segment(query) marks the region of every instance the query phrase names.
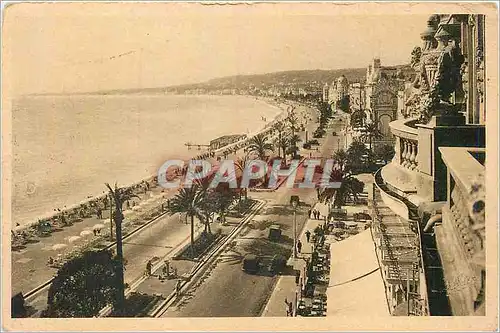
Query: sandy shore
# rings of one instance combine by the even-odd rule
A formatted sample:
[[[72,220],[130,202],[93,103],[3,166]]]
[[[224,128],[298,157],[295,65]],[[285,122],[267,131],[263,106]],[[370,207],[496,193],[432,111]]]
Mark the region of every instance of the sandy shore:
[[[279,109],[279,112],[271,119],[266,119],[267,122],[244,139],[221,148],[215,151],[215,158],[220,157],[237,151],[248,145],[252,137],[261,133],[268,134],[274,124],[278,121],[284,120],[292,106],[292,102],[286,101],[278,101],[272,98],[258,97],[257,99],[266,103],[274,108]],[[34,221],[17,226],[13,226],[12,230],[16,233],[29,228],[35,228],[42,222],[54,222],[60,220],[63,215],[66,217],[71,216],[78,216],[82,209],[93,209],[89,207],[103,206],[103,200],[110,194],[104,193],[96,196],[87,198],[79,202],[60,210],[41,215]],[[130,184],[120,187],[129,188],[141,189],[145,182],[153,185],[157,175],[155,174]],[[162,195],[149,199],[159,204],[164,200]],[[188,158],[200,158],[202,154],[184,154]],[[124,215],[130,215],[132,211],[131,209]]]

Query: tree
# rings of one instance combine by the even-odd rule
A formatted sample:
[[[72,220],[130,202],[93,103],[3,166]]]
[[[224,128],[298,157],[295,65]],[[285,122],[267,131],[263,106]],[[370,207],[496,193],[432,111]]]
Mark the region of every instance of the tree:
[[[349,197],[353,199],[354,202],[357,202],[358,198],[358,194],[363,192],[364,187],[364,183],[356,178],[349,174],[343,176],[340,188],[337,191],[334,202],[334,207],[339,208],[344,205],[346,201]]]
[[[287,145],[288,147],[288,139],[285,133],[285,130],[286,126],[284,122],[280,121],[273,126],[274,130],[278,132],[278,138],[276,144],[278,148],[278,155],[280,155],[280,153],[279,149],[281,148],[283,152],[283,156],[281,157],[285,158],[286,150]]]
[[[62,317],[67,318],[72,317],[81,318],[97,316],[100,310],[109,304],[115,304],[119,298],[120,290],[120,272],[122,268],[122,261],[119,257],[113,258],[112,251],[89,251],[84,253],[80,256],[74,258],[64,264],[58,271],[48,291],[48,297],[47,308],[42,315],[44,317]]]
[[[210,192],[208,196],[208,203],[207,207],[208,211],[215,212],[220,215],[221,223],[225,220],[226,213],[230,206],[236,198],[235,192],[227,186],[222,186]],[[210,232],[209,226],[208,228],[207,232]]]
[[[368,141],[369,143],[369,150],[372,151],[372,143],[373,139],[379,139],[383,137],[383,134],[379,131],[378,126],[374,123],[369,123],[365,128],[364,132],[361,136],[360,139],[364,142]]]
[[[363,142],[356,140],[352,142],[347,151],[347,162],[346,164],[349,170],[359,170],[365,165],[366,161],[365,156],[369,156],[369,151]]]
[[[292,154],[292,158],[296,158],[297,151],[299,150],[297,146],[297,143],[301,141],[299,135],[295,134],[289,138],[289,150]]]
[[[120,314],[124,311],[125,301],[124,269],[123,243],[122,240],[122,223],[124,218],[123,213],[123,203],[134,197],[139,198],[137,195],[133,194],[131,189],[123,188],[118,188],[116,182],[114,191],[109,184],[105,183],[115,204],[115,209],[113,217],[116,233],[116,239],[117,259],[120,263],[117,274],[118,278],[118,286],[119,290],[117,295],[116,308],[116,313]]]
[[[348,154],[342,149],[340,149],[333,154],[333,161],[337,164],[339,165],[340,170],[344,170],[345,167],[348,161]]]
[[[286,163],[286,159],[287,149],[290,145],[290,140],[285,136],[280,136],[282,137],[278,137],[278,139],[276,143],[277,147],[282,149],[283,153],[282,157],[284,160],[285,165]]]
[[[341,208],[345,203],[348,198],[352,198],[355,203],[358,199],[358,194],[363,192],[364,187],[364,183],[351,175],[352,174],[347,173],[342,175],[342,178],[340,188],[327,188],[322,192],[321,197],[322,200],[328,200],[333,198],[333,204],[335,208]]]
[[[287,120],[289,124],[289,127],[291,131],[291,135],[294,136],[298,127],[298,119],[295,113],[292,109],[288,114]]]
[[[202,187],[199,183],[194,183],[191,187],[179,189],[178,193],[171,199],[169,208],[167,210],[170,216],[176,213],[184,213],[190,218],[191,226],[191,230],[190,234],[191,240],[191,250],[193,254],[195,250],[194,245],[194,218],[196,217],[202,221],[203,221],[206,216],[204,215],[203,210],[206,206],[205,199],[206,201],[206,189]]]
[[[337,107],[338,108],[344,112],[349,112],[350,106],[350,100],[349,95],[346,95],[336,103]]]
[[[268,137],[263,135],[264,134],[258,134],[251,139],[248,148],[247,148],[249,152],[253,152],[257,154],[259,158],[263,161],[266,161],[267,157],[267,152],[273,150],[272,144],[268,142]]]
[[[241,176],[235,175],[235,179],[239,179],[238,186],[239,184],[239,199],[241,202],[241,197],[243,192],[246,200],[248,199],[248,195],[247,188],[243,188],[241,185],[241,180],[245,171],[245,167],[249,159],[247,154],[243,158],[239,158],[235,163],[235,173],[237,168],[241,173]]]
[[[375,155],[377,159],[381,159],[382,160],[386,163],[391,160],[394,157],[395,153],[394,148],[392,145],[384,144],[375,148]]]

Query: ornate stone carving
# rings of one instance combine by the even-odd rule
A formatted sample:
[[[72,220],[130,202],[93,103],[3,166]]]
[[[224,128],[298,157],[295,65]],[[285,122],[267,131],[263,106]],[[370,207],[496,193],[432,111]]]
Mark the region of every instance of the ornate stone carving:
[[[455,41],[450,42],[450,38],[445,35],[442,38],[443,46],[438,53],[430,54],[424,58],[422,67],[423,75],[426,75],[426,85],[422,85],[421,90],[422,96],[422,102],[419,122],[427,123],[433,115],[449,115],[456,114],[459,110],[459,106],[450,103],[450,96],[458,89],[462,89],[461,75],[460,71],[463,63],[463,58]],[[434,76],[428,68],[434,65],[437,57],[437,64]],[[430,86],[428,92],[426,93],[427,84]]]
[[[410,66],[415,69],[416,68],[417,68],[420,63],[422,54],[422,50],[420,47],[416,47],[412,50],[411,57]]]
[[[476,59],[477,89],[478,93],[480,102],[483,103],[484,101],[484,92],[485,88],[484,75],[484,64],[483,53],[481,49],[477,49],[476,52]]]

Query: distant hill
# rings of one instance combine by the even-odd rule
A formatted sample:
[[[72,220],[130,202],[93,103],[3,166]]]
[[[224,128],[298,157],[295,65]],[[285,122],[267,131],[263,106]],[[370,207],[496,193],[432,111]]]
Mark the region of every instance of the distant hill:
[[[173,86],[168,88],[187,89],[208,88],[223,89],[227,88],[242,89],[252,86],[270,86],[284,84],[294,84],[300,86],[302,85],[331,83],[334,80],[344,74],[350,82],[358,82],[363,81],[366,74],[366,68],[351,68],[349,69],[325,70],[300,70],[286,71],[262,74],[246,75],[238,75],[213,79],[206,82],[195,84]]]
[[[180,93],[190,90],[202,89],[208,91],[227,89],[240,89],[245,90],[253,87],[258,89],[283,86],[306,87],[321,87],[326,83],[330,84],[341,75],[345,75],[349,82],[365,82],[366,68],[349,68],[347,69],[323,70],[297,70],[276,72],[263,74],[245,75],[239,75],[217,78],[204,82],[171,86],[147,88],[124,89],[110,90],[96,92],[92,92],[92,94],[146,94],[165,93],[166,90]],[[401,68],[404,72],[408,69],[409,65],[400,65],[395,67]],[[90,92],[82,94],[91,94]]]

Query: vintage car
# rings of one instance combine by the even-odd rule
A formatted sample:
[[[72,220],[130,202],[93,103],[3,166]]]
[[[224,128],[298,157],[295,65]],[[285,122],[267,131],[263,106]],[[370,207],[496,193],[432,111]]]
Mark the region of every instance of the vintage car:
[[[243,258],[242,270],[249,273],[256,273],[259,271],[261,263],[261,258],[253,254],[248,254]]]

